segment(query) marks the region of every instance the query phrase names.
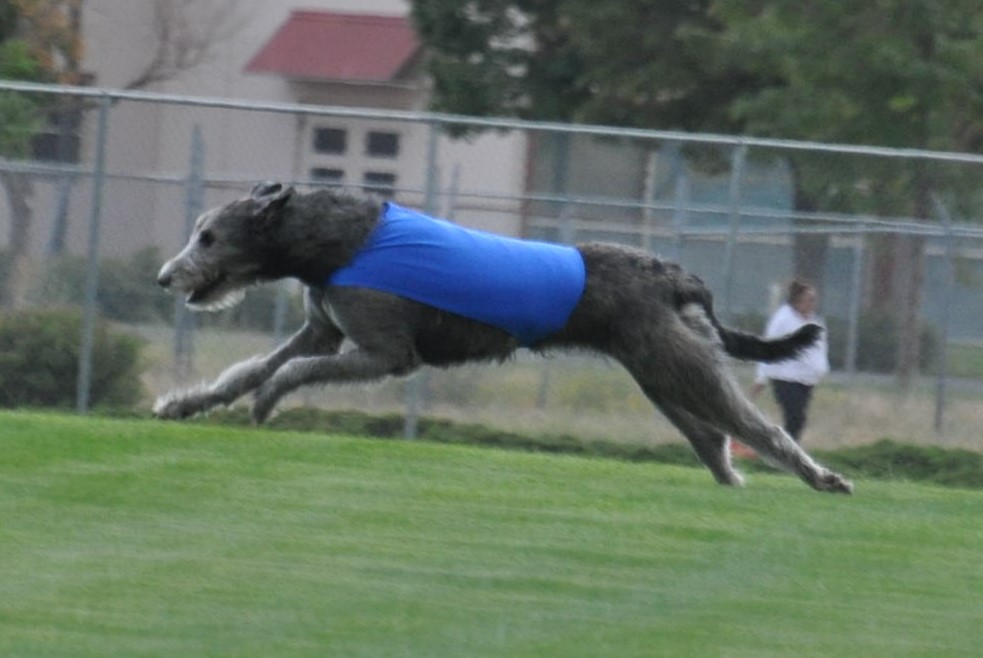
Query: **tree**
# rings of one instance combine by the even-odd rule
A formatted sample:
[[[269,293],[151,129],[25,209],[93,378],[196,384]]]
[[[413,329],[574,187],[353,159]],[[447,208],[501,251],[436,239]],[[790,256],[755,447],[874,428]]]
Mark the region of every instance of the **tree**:
[[[722,51],[745,68],[779,82],[744,94],[732,105],[736,118],[745,122],[749,132],[786,138],[925,149],[979,150],[983,142],[983,6],[973,0],[877,0],[717,0],[713,12],[727,28],[719,34]],[[916,159],[905,166],[879,161],[840,163],[836,166],[794,157],[797,197],[805,209],[872,210],[883,215],[904,215],[926,220],[931,217],[931,194],[947,184],[944,172]],[[919,315],[924,274],[923,238],[897,235],[882,239],[874,247],[877,289],[871,299],[896,310],[901,332],[898,367],[899,381],[906,387],[917,369],[919,344]]]
[[[52,61],[38,44],[41,36],[58,35],[53,44],[64,45],[63,36],[50,21],[50,16],[40,4],[21,1],[6,4],[0,14],[0,78],[19,80],[50,80],[50,71],[44,67]],[[6,275],[0,297],[3,303],[14,307],[21,306],[29,277],[28,268],[32,218],[30,200],[33,193],[32,181],[26,173],[0,168],[0,184],[6,192],[11,218],[8,244],[9,250]],[[0,159],[23,159],[30,155],[33,138],[42,126],[42,100],[21,94],[3,93],[0,97]]]
[[[77,26],[81,0],[62,0],[58,2],[44,2],[40,0],[17,0],[6,4],[0,16],[0,78],[47,82],[76,82],[80,49]],[[5,305],[16,307],[23,306],[30,279],[30,248],[33,219],[31,204],[34,185],[29,174],[13,169],[0,169],[0,184],[6,193],[11,218],[9,238],[8,268],[0,298]],[[31,157],[35,137],[44,127],[44,116],[50,109],[50,99],[22,94],[5,93],[0,96],[0,159],[26,159]]]
[[[154,85],[171,80],[214,60],[228,41],[236,36],[245,24],[238,12],[239,0],[154,0],[153,5],[154,20],[152,25],[154,38],[152,45],[153,55],[149,62],[123,87],[130,90],[148,88]]]
[[[434,85],[431,103],[434,110],[478,116],[511,115],[534,120],[584,121],[626,126],[692,130],[733,130],[738,128],[726,109],[736,95],[761,83],[756,77],[715,58],[708,49],[716,43],[708,36],[723,27],[709,12],[711,0],[627,0],[600,4],[591,0],[479,0],[463,3],[452,0],[412,0],[412,18],[430,54],[428,66]]]
[[[599,3],[593,0],[476,0],[464,3],[453,0],[412,0],[412,17],[429,54],[428,65],[433,82],[431,106],[434,110],[470,115],[516,116],[533,120],[573,121],[650,128],[736,132],[740,129],[727,110],[729,103],[742,92],[763,82],[714,56],[712,34],[722,26],[708,12],[711,0],[625,0]],[[553,193],[560,197],[566,192],[571,134],[562,132],[551,134],[531,133],[529,151],[547,155]]]

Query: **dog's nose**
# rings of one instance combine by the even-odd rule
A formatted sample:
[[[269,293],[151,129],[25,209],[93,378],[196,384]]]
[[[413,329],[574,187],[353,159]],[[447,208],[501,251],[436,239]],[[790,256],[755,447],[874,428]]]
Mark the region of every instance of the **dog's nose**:
[[[161,272],[157,278],[157,284],[164,288],[168,288],[172,281],[172,275],[168,272]]]

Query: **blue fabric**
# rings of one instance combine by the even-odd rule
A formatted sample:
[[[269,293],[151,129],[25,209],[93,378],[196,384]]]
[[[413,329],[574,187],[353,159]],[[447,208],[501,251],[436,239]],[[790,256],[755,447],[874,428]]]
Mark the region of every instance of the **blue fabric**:
[[[501,328],[518,338],[523,345],[532,345],[563,328],[583,293],[586,270],[580,252],[572,247],[515,239],[464,228],[387,202],[378,226],[350,264],[336,271],[327,282],[333,286],[364,287],[398,295]]]

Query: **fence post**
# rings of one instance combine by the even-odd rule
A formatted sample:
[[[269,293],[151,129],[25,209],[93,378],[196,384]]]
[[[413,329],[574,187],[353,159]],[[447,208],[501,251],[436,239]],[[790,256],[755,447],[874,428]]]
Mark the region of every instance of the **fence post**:
[[[426,380],[426,371],[424,366],[407,381],[406,410],[404,421],[404,438],[408,440],[417,439],[420,409],[422,405]],[[428,136],[424,207],[425,212],[432,215],[436,213],[438,175],[437,168],[437,159],[439,128],[438,121],[434,119],[428,123]]]
[[[854,245],[851,282],[851,295],[848,310],[847,332],[845,362],[845,369],[852,378],[856,373],[859,336],[859,321],[862,298],[863,266],[866,231],[865,224],[861,221],[858,226],[858,231]]]
[[[733,312],[733,289],[734,267],[736,246],[741,220],[741,194],[748,149],[747,143],[742,140],[732,154],[732,165],[729,189],[729,230],[725,247],[723,272],[724,273],[723,318],[727,321],[731,320]]]
[[[205,146],[200,125],[195,125],[191,137],[191,151],[188,177],[185,183],[185,224],[184,239],[187,241],[192,233],[197,216],[201,213],[203,205],[204,156]],[[185,382],[192,372],[194,351],[194,318],[180,297],[175,297],[174,316],[175,333],[174,338],[174,351],[175,373],[178,381]]]
[[[685,232],[689,223],[689,211],[691,192],[689,172],[684,166],[680,166],[674,182],[674,198],[672,216],[673,235],[672,242],[672,259],[682,265],[684,258],[684,250]]]
[[[945,205],[933,194],[932,201],[936,211],[943,221],[944,233],[944,289],[942,295],[942,308],[939,329],[940,335],[939,360],[936,384],[935,401],[934,428],[937,439],[944,440],[944,412],[946,404],[947,350],[953,290],[955,284],[954,257],[955,246],[952,231],[952,217]]]
[[[85,295],[76,397],[76,405],[78,414],[86,414],[90,409],[95,326],[97,318],[99,275],[100,236],[102,209],[102,199],[106,175],[106,145],[108,129],[108,117],[111,105],[111,97],[104,94],[100,99],[98,109],[92,196],[90,214]]]

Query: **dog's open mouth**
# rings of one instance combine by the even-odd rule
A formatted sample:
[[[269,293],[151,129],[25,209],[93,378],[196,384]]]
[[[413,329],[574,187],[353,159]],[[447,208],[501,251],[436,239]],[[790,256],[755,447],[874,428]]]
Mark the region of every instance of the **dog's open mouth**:
[[[244,298],[246,292],[242,289],[228,286],[227,278],[223,276],[188,292],[185,298],[185,302],[188,307],[197,311],[217,311],[236,305]]]
[[[191,306],[202,305],[207,305],[210,299],[216,297],[216,293],[220,290],[226,278],[221,276],[197,288],[190,290],[187,294],[185,300],[187,305]]]

